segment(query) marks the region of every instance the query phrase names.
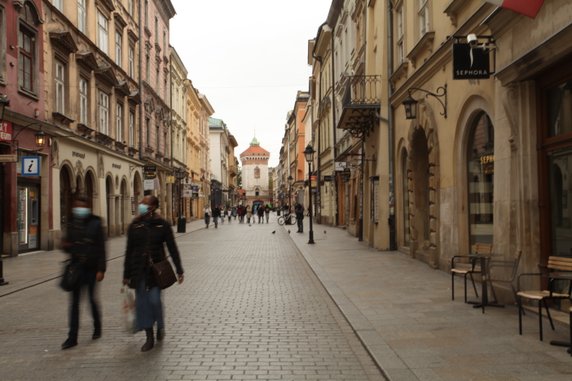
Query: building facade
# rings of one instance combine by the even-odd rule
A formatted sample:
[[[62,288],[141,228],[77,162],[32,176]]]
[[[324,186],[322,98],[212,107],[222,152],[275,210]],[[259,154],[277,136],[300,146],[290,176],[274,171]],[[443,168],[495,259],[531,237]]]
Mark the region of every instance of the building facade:
[[[254,208],[260,205],[265,205],[270,203],[273,195],[270,193],[268,163],[271,154],[261,146],[255,136],[247,149],[240,154],[240,158],[242,166],[242,187],[245,193],[244,203]]]

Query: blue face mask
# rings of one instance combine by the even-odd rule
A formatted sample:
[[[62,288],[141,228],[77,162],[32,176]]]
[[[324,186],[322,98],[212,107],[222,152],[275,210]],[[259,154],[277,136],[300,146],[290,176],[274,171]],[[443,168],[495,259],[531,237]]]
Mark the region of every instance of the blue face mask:
[[[148,213],[149,209],[149,206],[146,204],[139,204],[138,206],[138,210],[140,215],[144,215],[144,214]]]
[[[87,217],[90,215],[91,211],[89,208],[83,207],[75,207],[71,209],[74,217],[82,219]]]

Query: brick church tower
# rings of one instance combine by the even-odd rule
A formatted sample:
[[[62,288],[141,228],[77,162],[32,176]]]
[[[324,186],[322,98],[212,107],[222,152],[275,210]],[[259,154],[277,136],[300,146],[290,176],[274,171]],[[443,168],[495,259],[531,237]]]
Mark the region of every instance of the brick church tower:
[[[253,206],[260,204],[267,204],[271,202],[271,195],[269,191],[269,185],[268,162],[271,154],[261,146],[255,136],[250,144],[250,147],[240,154],[242,166],[242,186],[246,193],[246,204]]]

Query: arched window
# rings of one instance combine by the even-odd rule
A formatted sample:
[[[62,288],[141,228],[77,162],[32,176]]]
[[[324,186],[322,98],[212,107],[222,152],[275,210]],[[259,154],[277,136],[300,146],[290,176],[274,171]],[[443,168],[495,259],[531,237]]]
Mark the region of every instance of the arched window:
[[[18,83],[20,90],[35,95],[38,91],[38,78],[35,76],[38,71],[38,48],[36,43],[37,37],[37,27],[40,23],[38,14],[32,2],[27,1],[24,6],[21,12],[18,34]]]
[[[254,178],[259,179],[260,177],[260,169],[259,167],[255,167],[254,172]]]
[[[493,208],[494,162],[494,130],[490,119],[486,113],[482,112],[474,119],[471,129],[468,145],[467,170],[468,180],[468,196],[469,226],[470,244],[481,243],[492,243],[493,239]]]

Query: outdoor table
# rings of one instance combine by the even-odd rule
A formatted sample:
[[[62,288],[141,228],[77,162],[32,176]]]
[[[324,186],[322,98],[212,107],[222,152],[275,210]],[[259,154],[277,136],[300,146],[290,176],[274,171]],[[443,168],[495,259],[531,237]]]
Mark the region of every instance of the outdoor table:
[[[474,304],[472,308],[482,308],[482,313],[484,313],[487,306],[494,307],[504,307],[503,305],[495,303],[490,303],[488,297],[488,284],[490,276],[489,271],[489,264],[491,259],[491,255],[485,254],[475,254],[473,253],[469,255],[478,260],[481,268],[482,285],[481,292],[481,302],[469,302],[470,304]]]

